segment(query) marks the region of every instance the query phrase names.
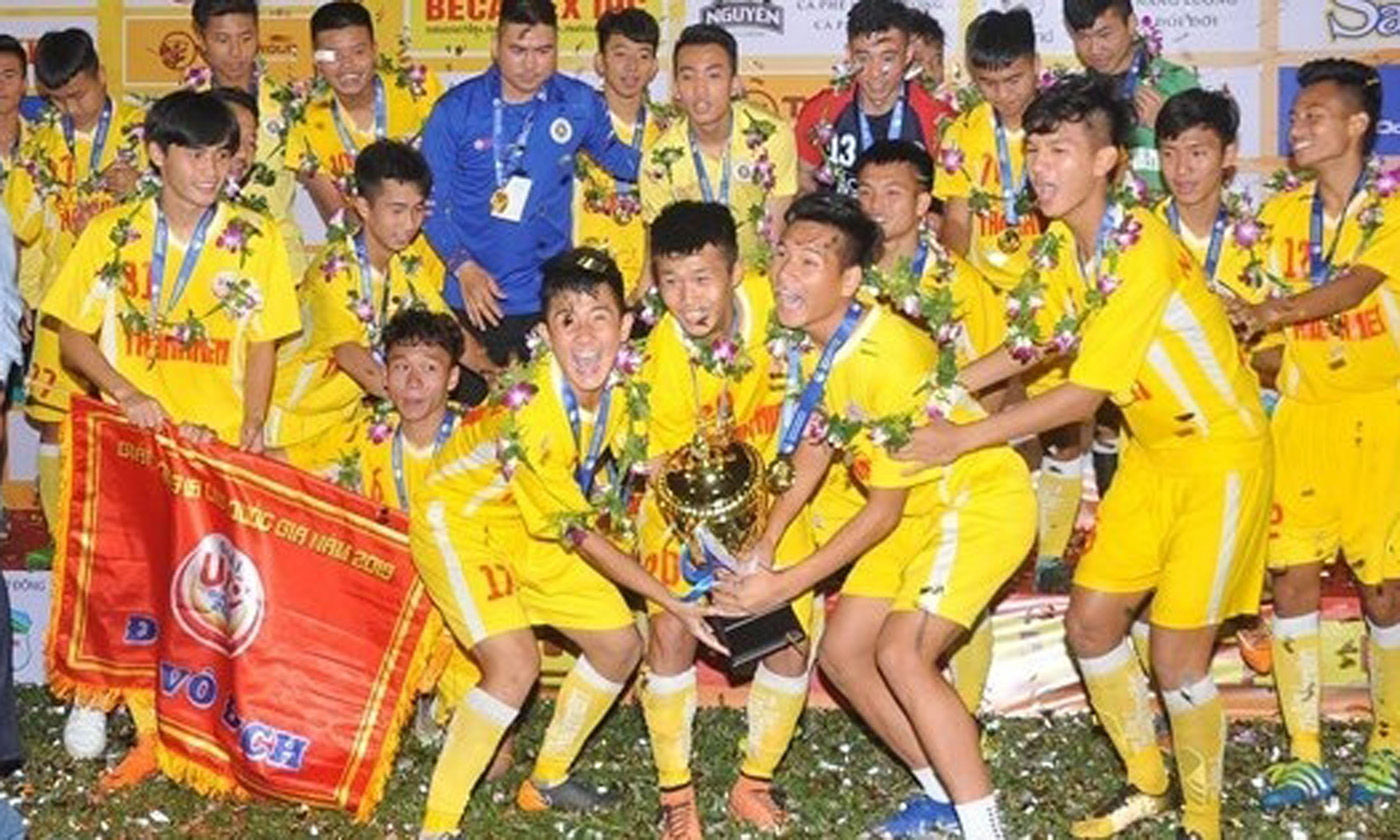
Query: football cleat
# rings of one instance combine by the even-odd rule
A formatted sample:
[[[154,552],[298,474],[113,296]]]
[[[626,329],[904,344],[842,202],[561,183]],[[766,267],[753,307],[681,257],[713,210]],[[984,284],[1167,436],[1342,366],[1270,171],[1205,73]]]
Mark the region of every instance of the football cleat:
[[[541,812],[551,810],[585,812],[603,809],[615,804],[620,797],[617,793],[606,788],[596,788],[571,778],[556,785],[546,786],[532,779],[526,779],[517,791],[516,804],[521,810],[529,812]]]
[[[938,802],[921,791],[906,799],[892,816],[869,832],[870,836],[890,840],[898,840],[902,838],[920,838],[933,833],[946,830],[959,831],[960,827],[955,808],[950,802]]]
[[[1351,805],[1368,806],[1384,801],[1393,800],[1400,796],[1400,755],[1388,748],[1369,753],[1359,773],[1351,780],[1349,798]]]
[[[1335,793],[1334,775],[1323,766],[1301,759],[1272,765],[1265,773],[1266,788],[1261,796],[1260,804],[1264,811],[1275,811],[1285,808],[1325,801]]]
[[[1146,793],[1130,783],[1124,785],[1097,806],[1090,817],[1073,822],[1069,833],[1076,838],[1108,838],[1145,819],[1163,814],[1176,807],[1175,797],[1172,790],[1157,795]]]

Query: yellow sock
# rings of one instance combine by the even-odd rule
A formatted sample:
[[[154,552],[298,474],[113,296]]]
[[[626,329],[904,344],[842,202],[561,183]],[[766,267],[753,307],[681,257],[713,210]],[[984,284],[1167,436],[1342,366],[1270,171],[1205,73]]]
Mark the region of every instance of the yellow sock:
[[[1039,508],[1039,533],[1038,554],[1043,557],[1063,557],[1072,536],[1082,493],[1083,474],[1081,459],[1077,457],[1067,460],[1058,460],[1047,455],[1042,459],[1037,486],[1037,493]]]
[[[457,647],[448,659],[435,687],[441,716],[445,719],[447,711],[456,708],[471,690],[480,682],[481,672],[476,660],[468,653]]]
[[[1140,666],[1147,675],[1152,675],[1150,648],[1150,640],[1151,624],[1146,620],[1140,617],[1131,624],[1130,636],[1135,655]]]
[[[41,507],[51,537],[57,542],[60,538],[58,531],[59,524],[62,460],[60,443],[44,443],[39,446],[37,461],[37,484]]]
[[[692,726],[696,708],[696,669],[692,667],[678,674],[668,675],[649,674],[641,698],[643,711],[651,743],[653,757],[657,768],[659,785],[663,790],[683,786],[691,781],[690,763]]]
[[[559,691],[553,716],[543,736],[543,741],[532,775],[533,780],[548,788],[567,780],[569,769],[587,739],[614,702],[624,686],[599,675],[582,654],[564,680]]]
[[[1368,642],[1371,692],[1373,716],[1373,727],[1367,749],[1372,752],[1384,749],[1400,752],[1400,624],[1382,628],[1368,622],[1369,634]]]
[[[1320,614],[1315,612],[1299,616],[1284,618],[1276,615],[1273,620],[1272,645],[1275,685],[1280,708],[1294,758],[1320,764],[1322,757],[1320,738]]]
[[[470,691],[453,716],[431,778],[422,828],[423,832],[449,832],[457,829],[472,789],[488,767],[504,734],[520,711],[477,688]]]
[[[1183,828],[1198,833],[1204,840],[1221,840],[1220,818],[1223,778],[1223,761],[1226,725],[1222,701],[1213,682],[1207,677],[1193,684],[1163,693],[1171,724],[1175,756],[1183,794]]]
[[[974,626],[968,638],[951,656],[949,662],[953,686],[969,713],[975,716],[980,710],[991,664],[993,649],[993,640],[990,616],[984,614]]]
[[[745,756],[740,772],[752,778],[771,779],[777,766],[788,749],[807,699],[809,684],[809,672],[795,677],[775,673],[760,663],[757,667],[748,698],[747,705],[748,728]]]
[[[1125,639],[1115,649],[1104,655],[1079,661],[1092,707],[1126,767],[1129,782],[1148,794],[1161,794],[1168,788],[1168,777],[1161,751],[1158,746],[1153,724],[1153,712],[1149,702],[1149,687],[1145,674],[1135,658],[1130,643]]]
[[[141,695],[133,694],[124,698],[138,737],[154,735],[158,727],[153,695]]]

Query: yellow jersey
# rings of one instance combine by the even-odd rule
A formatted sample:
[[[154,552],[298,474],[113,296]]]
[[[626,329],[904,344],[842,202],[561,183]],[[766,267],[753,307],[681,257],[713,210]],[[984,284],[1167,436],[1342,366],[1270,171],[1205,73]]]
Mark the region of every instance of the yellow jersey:
[[[375,86],[383,93],[382,102],[382,125],[377,117],[367,126],[360,126],[342,110],[333,91],[327,89],[313,96],[298,120],[288,128],[284,167],[299,174],[326,174],[345,192],[353,176],[355,159],[361,149],[380,138],[409,142],[417,138],[442,90],[437,77],[430,72],[418,81],[410,80],[402,69],[396,71],[382,66],[376,73]]]
[[[1045,307],[1036,315],[1048,335],[1065,318],[1079,319],[1078,343],[1067,374],[1069,382],[1106,393],[1123,411],[1132,444],[1148,452],[1168,455],[1184,466],[1215,462],[1235,451],[1253,459],[1268,432],[1256,380],[1246,366],[1221,300],[1208,288],[1200,265],[1164,221],[1145,208],[1126,210],[1115,230],[1136,229],[1135,241],[1111,255],[1085,270],[1077,256],[1073,235],[1062,221],[1053,222],[1045,236],[1058,238],[1057,265],[1045,273]],[[1091,292],[1116,277],[1116,285],[1099,306],[1091,303]]]
[[[579,409],[577,436],[571,425],[563,373],[552,354],[546,353],[513,370],[513,383],[486,404],[468,413],[436,457],[421,490],[412,495],[413,516],[420,517],[431,503],[444,502],[453,521],[467,522],[474,530],[517,527],[537,539],[556,541],[563,539],[569,527],[588,520],[594,508],[577,481],[577,471],[593,446],[596,425],[603,421],[596,452],[601,461],[608,452],[614,464],[627,459],[623,452],[640,431],[636,415],[645,409],[632,404],[625,384],[611,386],[610,408],[605,417]],[[606,464],[596,468],[594,482],[600,484],[606,480]]]
[[[736,379],[723,376],[721,367],[704,364],[705,356],[670,313],[663,316],[647,339],[640,379],[649,385],[648,458],[668,454],[692,442],[701,424],[717,417],[722,394],[729,404],[735,437],[750,443],[768,460],[776,455],[776,431],[784,395],[783,378],[774,371],[772,356],[764,349],[764,339],[773,305],[771,291],[763,274],[749,273],[734,291],[735,318],[734,347],[751,367]]]
[[[94,336],[106,360],[136,388],[156,399],[174,421],[208,425],[223,441],[237,445],[243,416],[243,387],[248,349],[251,343],[274,341],[296,332],[300,326],[293,281],[279,233],[264,217],[222,202],[216,205],[206,229],[203,246],[182,290],[178,286],[186,252],[194,245],[169,234],[157,308],[152,306],[152,281],[157,212],[155,198],[111,208],[89,223],[42,304],[43,313]]]
[[[967,200],[972,210],[970,243],[966,259],[998,289],[1010,289],[1019,283],[1028,264],[1028,247],[1033,238],[1043,231],[1043,220],[1030,201],[1025,168],[1022,130],[1006,131],[1007,162],[1014,190],[1013,208],[1019,221],[1013,226],[1008,219],[1002,175],[1002,159],[998,151],[996,113],[989,103],[983,102],[961,115],[945,129],[935,167],[933,195],[943,201],[955,198]],[[1005,234],[1014,227],[1016,235]]]
[[[344,430],[336,444],[334,458],[324,477],[343,488],[365,496],[382,505],[407,511],[414,492],[423,485],[434,457],[461,420],[461,411],[450,405],[433,442],[425,446],[417,446],[401,435],[398,415],[392,411],[382,418],[366,417]],[[395,458],[396,447],[401,455]]]
[[[394,313],[419,305],[438,312],[448,311],[437,286],[443,271],[434,251],[421,234],[403,251],[391,256],[386,276],[371,267],[368,276],[356,255],[354,237],[345,237],[326,245],[313,261],[297,291],[303,328],[298,336],[278,346],[278,367],[268,425],[269,445],[284,447],[300,444],[340,426],[352,424],[360,412],[364,392],[354,380],[335,365],[335,348],[350,342],[372,349],[377,348],[382,330]]]
[[[577,155],[573,204],[574,244],[601,248],[612,255],[622,273],[626,295],[631,298],[645,272],[646,234],[638,185],[619,181],[585,153]],[[665,129],[666,123],[656,112],[655,106],[646,105],[642,116],[645,121],[639,136],[635,122],[621,119],[610,112],[613,129],[620,141],[631,145],[644,155],[655,143]]]
[[[99,176],[114,164],[122,162],[143,173],[147,165],[141,130],[145,116],[143,109],[129,102],[109,99],[111,110],[104,137],[100,138],[102,122],[91,132],[73,132],[71,146],[61,114],[54,107],[45,110],[18,153],[23,163],[15,167],[6,180],[4,198],[16,237],[26,255],[22,257],[21,291],[29,305],[37,308],[66,261],[85,225],[97,215],[127,198],[109,193],[100,186]],[[94,144],[101,138],[101,148],[94,151]]]
[[[691,141],[689,122],[683,116],[670,125],[641,159],[640,188],[643,217],[649,223],[670,203],[680,200],[706,200],[728,204],[738,224],[740,256],[745,267],[761,266],[769,250],[767,235],[773,220],[766,219],[767,200],[792,197],[797,192],[797,161],[793,129],[787,121],[746,101],[734,101],[731,141],[725,155],[715,159],[698,151]]]
[[[1316,404],[1334,402],[1353,395],[1396,388],[1400,381],[1400,273],[1400,194],[1381,195],[1371,185],[1357,193],[1341,218],[1323,218],[1322,255],[1331,249],[1333,266],[1338,272],[1350,266],[1366,266],[1384,274],[1386,279],[1358,305],[1331,318],[1292,325],[1283,330],[1285,350],[1277,385],[1281,394],[1300,402]],[[1274,196],[1262,208],[1260,217],[1271,233],[1270,270],[1283,279],[1292,294],[1312,288],[1310,248],[1311,209],[1316,182]]]

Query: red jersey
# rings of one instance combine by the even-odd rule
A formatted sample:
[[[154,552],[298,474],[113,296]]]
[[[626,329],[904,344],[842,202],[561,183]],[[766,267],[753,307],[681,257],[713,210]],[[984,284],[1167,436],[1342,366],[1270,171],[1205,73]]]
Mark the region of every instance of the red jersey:
[[[902,139],[917,143],[936,156],[942,123],[954,117],[956,112],[946,103],[935,98],[920,84],[906,82],[903,94],[889,113],[873,117],[863,115],[859,109],[855,85],[839,92],[828,86],[804,102],[796,123],[796,145],[799,159],[817,170],[819,183],[830,188],[853,191],[854,165],[860,154],[879,139]]]

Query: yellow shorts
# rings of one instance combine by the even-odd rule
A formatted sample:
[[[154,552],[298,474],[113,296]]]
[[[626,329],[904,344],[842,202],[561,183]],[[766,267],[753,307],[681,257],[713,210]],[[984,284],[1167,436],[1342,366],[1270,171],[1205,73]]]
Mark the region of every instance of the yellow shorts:
[[[1182,455],[1152,455],[1131,444],[1126,448],[1113,482],[1098,509],[1098,521],[1093,541],[1077,565],[1074,585],[1107,593],[1153,592],[1151,623],[1174,629],[1195,629],[1214,626],[1236,615],[1257,613],[1264,574],[1273,468],[1267,440],[1239,448]]]
[[[680,598],[690,593],[692,586],[682,576],[680,557],[681,542],[677,534],[668,526],[657,504],[654,493],[646,492],[638,518],[638,546],[644,568],[673,594]],[[809,521],[805,516],[798,516],[786,531],[775,552],[774,569],[784,569],[805,560],[815,548]],[[810,591],[792,601],[792,607],[805,633],[811,635],[813,596]],[[659,605],[648,601],[648,613],[653,615],[663,611]]]
[[[68,413],[71,396],[87,393],[89,389],[83,381],[62,364],[57,323],[52,317],[41,317],[36,334],[26,382],[27,400],[24,412],[37,423],[62,423]]]
[[[970,628],[1006,582],[1025,561],[1034,538],[1037,521],[1035,497],[1024,461],[1009,449],[955,464],[943,480],[944,503],[925,513],[907,514],[893,532],[855,563],[841,591],[845,595],[891,600],[894,611],[920,610]],[[827,540],[835,529],[818,537]]]
[[[585,561],[559,543],[536,539],[518,525],[472,522],[448,515],[444,502],[429,503],[423,517],[413,519],[410,531],[414,562],[448,627],[467,648],[493,636],[543,624],[564,630],[607,630],[631,626],[635,622],[619,590]]]
[[[1395,550],[1400,522],[1400,389],[1353,396],[1343,401],[1321,405],[1309,405],[1282,398],[1271,421],[1277,470],[1274,493],[1274,522],[1269,544],[1269,565],[1275,569],[1332,561],[1340,549],[1359,582],[1375,586],[1385,580],[1400,578],[1400,553]]]

